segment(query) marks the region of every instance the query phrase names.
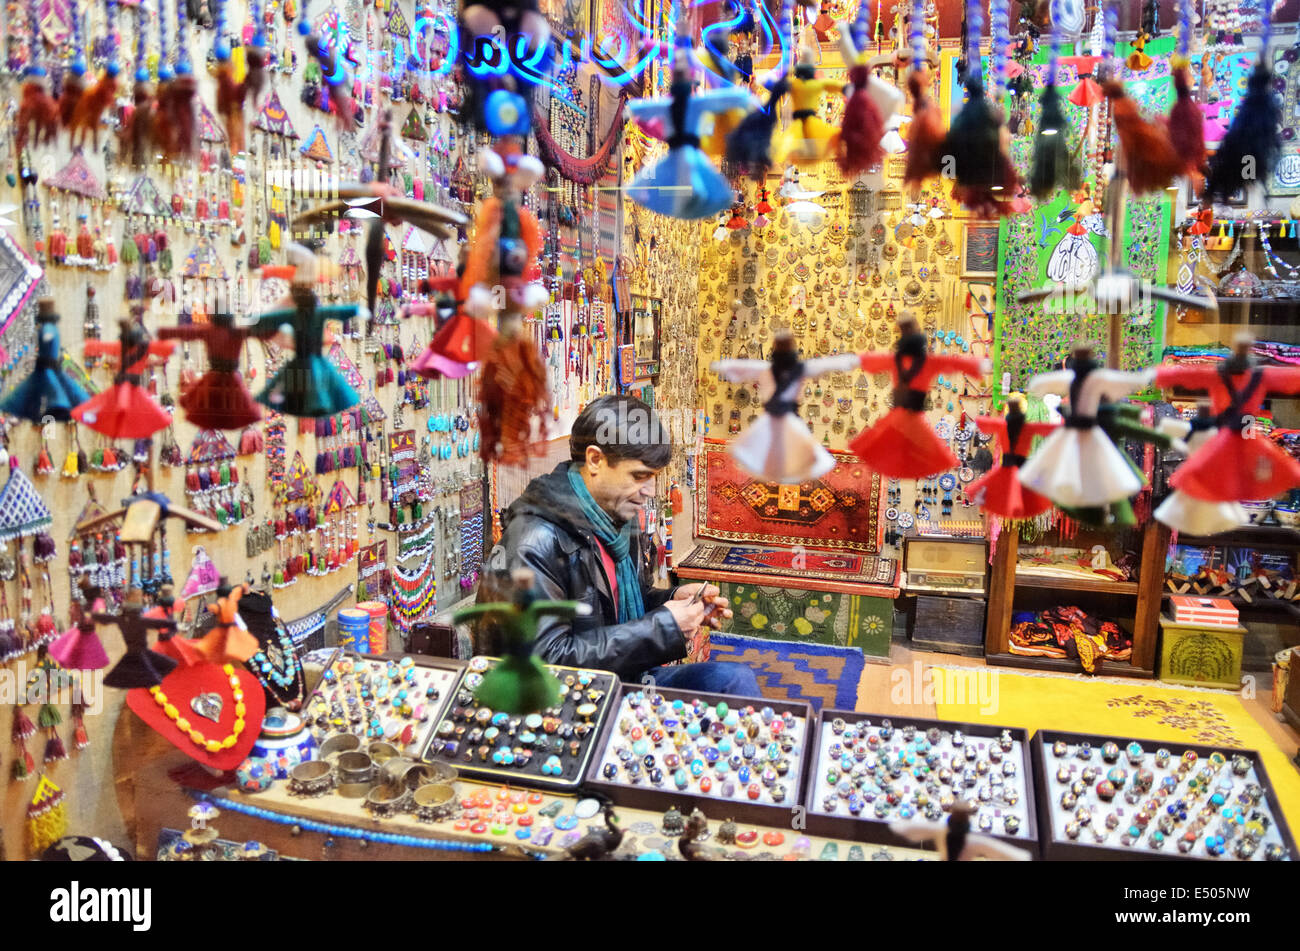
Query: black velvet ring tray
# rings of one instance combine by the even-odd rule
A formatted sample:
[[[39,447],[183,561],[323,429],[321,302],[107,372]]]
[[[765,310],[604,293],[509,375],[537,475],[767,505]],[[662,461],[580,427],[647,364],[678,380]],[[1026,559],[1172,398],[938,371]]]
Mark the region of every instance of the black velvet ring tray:
[[[619,683],[614,673],[552,665],[546,666],[561,682],[572,676],[575,685],[567,689],[558,711],[540,711],[538,715],[544,722],[553,717],[559,721],[559,727],[549,732],[544,727],[528,728],[526,715],[505,717],[506,723],[493,723],[494,710],[482,721],[475,715],[484,708],[472,699],[474,679],[483,672],[473,669],[486,661],[490,669],[496,658],[472,658],[452,690],[441,721],[428,732],[428,738],[420,754],[425,762],[440,762],[454,767],[461,776],[492,782],[570,791],[580,785]],[[558,755],[562,769],[559,775],[548,775],[542,770],[551,755]],[[493,754],[503,747],[517,757],[514,763],[505,765],[494,762]],[[593,702],[596,711],[586,720],[577,713],[578,707]],[[590,685],[580,688],[575,681],[583,674],[591,677]],[[604,693],[600,699],[592,701],[588,695],[592,690]],[[485,735],[491,727],[500,731],[493,740]],[[519,755],[521,751],[532,751],[521,764]],[[578,743],[576,755],[569,750],[572,742]]]

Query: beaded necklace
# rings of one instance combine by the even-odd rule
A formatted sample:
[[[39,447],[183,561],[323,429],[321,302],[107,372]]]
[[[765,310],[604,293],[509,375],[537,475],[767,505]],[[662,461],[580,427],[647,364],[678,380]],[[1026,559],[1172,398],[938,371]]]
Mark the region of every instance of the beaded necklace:
[[[1275,253],[1271,247],[1269,235],[1269,226],[1265,223],[1261,223],[1257,226],[1260,243],[1265,253],[1267,262],[1265,270],[1274,280],[1282,280],[1278,270],[1279,266],[1287,270],[1287,280],[1295,280],[1300,274],[1300,269],[1288,263]]]
[[[242,686],[232,664],[226,663],[222,669],[230,684],[236,717],[232,726],[232,732],[222,740],[210,739],[191,725],[188,719],[181,717],[176,708],[158,686],[149,688],[150,694],[166,715],[196,745],[213,754],[235,746],[246,726],[244,718],[246,711]]]
[[[286,629],[276,618],[276,643],[269,644],[255,653],[247,665],[263,686],[279,701],[293,705],[300,705],[305,689],[302,666],[295,649],[293,642]],[[285,692],[296,683],[297,688],[294,696],[288,696]]]
[[[408,633],[413,623],[436,607],[436,560],[431,550],[426,556],[420,567],[409,573],[399,565],[394,564],[391,574],[393,584],[391,596],[395,610],[395,621],[398,628],[404,635]]]

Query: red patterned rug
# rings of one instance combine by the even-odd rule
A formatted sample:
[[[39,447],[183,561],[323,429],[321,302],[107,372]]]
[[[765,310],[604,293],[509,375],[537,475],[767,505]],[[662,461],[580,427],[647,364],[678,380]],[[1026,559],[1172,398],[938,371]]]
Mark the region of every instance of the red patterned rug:
[[[701,475],[696,497],[696,537],[725,541],[792,546],[873,554],[880,550],[884,535],[880,516],[881,479],[850,453],[832,452],[838,464],[828,475],[793,486],[760,481],[747,474],[727,452],[725,440],[704,440],[700,471]]]

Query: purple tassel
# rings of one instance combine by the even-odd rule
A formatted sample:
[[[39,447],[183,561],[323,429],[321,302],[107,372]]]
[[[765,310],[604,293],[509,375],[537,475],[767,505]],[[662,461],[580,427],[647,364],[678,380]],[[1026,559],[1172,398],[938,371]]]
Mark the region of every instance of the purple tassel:
[[[33,542],[33,554],[35,563],[42,563],[50,561],[56,555],[56,544],[53,538],[46,532],[38,533]]]
[[[49,739],[47,741],[44,756],[44,763],[47,764],[67,759],[68,755],[64,744],[57,731],[51,730]]]
[[[137,463],[143,464],[148,461],[152,442],[150,438],[143,438],[135,441],[132,457],[133,461]]]

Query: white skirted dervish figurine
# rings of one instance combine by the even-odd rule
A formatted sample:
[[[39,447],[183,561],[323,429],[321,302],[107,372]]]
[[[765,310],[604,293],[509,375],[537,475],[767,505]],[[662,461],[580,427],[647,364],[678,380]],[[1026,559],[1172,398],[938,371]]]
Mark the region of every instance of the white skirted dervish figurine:
[[[1156,519],[1176,531],[1197,536],[1207,536],[1233,530],[1249,522],[1249,515],[1238,501],[1216,501],[1199,499],[1175,488],[1154,511]],[[1198,416],[1190,422],[1182,419],[1163,419],[1157,428],[1185,443],[1175,443],[1175,447],[1187,457],[1197,451],[1217,434],[1221,420],[1213,414],[1210,403],[1205,402],[1198,405]]]
[[[715,361],[709,368],[731,383],[757,382],[765,413],[731,443],[728,450],[746,472],[757,478],[780,483],[795,484],[824,475],[834,468],[835,461],[797,415],[799,391],[804,381],[834,371],[848,372],[859,368],[859,357],[853,353],[801,360],[792,334],[786,330],[775,334],[771,361],[740,359]]]
[[[1097,423],[1097,412],[1102,400],[1117,400],[1141,388],[1151,380],[1151,372],[1127,372],[1105,368],[1093,360],[1091,347],[1081,346],[1073,350],[1073,368],[1036,375],[1030,380],[1028,393],[1039,396],[1050,393],[1068,395],[1068,412],[1063,426],[1049,435],[1018,472],[1021,483],[1060,506],[1073,508],[1102,506],[1134,496],[1143,486],[1142,480],[1120,450]]]

